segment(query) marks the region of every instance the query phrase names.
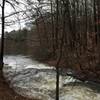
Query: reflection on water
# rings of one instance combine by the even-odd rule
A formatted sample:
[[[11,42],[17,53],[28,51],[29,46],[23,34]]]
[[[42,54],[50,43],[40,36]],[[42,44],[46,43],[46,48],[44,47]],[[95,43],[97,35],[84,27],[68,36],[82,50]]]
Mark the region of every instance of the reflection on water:
[[[8,81],[9,81],[11,87],[13,87],[16,92],[24,96],[26,96],[30,98],[34,97],[38,99],[47,100],[55,100],[56,77],[56,73],[54,68],[52,65],[52,67],[38,62],[38,61],[33,60],[28,57],[19,55],[15,55],[17,56],[5,56],[4,59],[5,66],[3,70],[4,71],[4,75],[7,80]],[[73,78],[66,75],[64,76],[60,75],[60,86],[59,84],[60,90],[60,100],[100,100],[100,86],[94,83],[89,83],[91,84],[85,83],[83,83],[78,80],[74,79]],[[77,81],[76,82],[76,83],[73,82]]]

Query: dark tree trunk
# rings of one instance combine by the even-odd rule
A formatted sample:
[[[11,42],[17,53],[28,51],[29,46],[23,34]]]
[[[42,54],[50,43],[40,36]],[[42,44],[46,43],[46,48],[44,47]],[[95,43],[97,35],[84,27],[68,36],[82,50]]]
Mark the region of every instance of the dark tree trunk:
[[[56,33],[55,31],[55,36],[56,48],[58,48],[58,27],[59,29],[58,24],[59,26],[58,22],[59,18],[58,20],[59,16],[59,3],[58,2],[60,1],[56,0],[56,31],[55,29]]]
[[[56,73],[57,71],[56,80],[56,100],[59,100],[59,59],[56,66]],[[56,0],[56,6],[57,4],[56,9],[56,34],[55,32],[56,40],[56,47],[59,47],[57,46],[58,44],[58,15],[59,11],[58,0]]]
[[[96,0],[94,0],[94,20],[95,26],[94,25],[95,29],[96,37],[95,35],[96,38],[96,45],[97,43],[97,20],[96,7]]]
[[[5,23],[5,17],[4,13],[5,5],[5,0],[2,0],[2,29],[1,40],[1,44],[0,57],[0,70],[2,70],[3,66],[3,61],[4,49],[4,35]]]
[[[54,24],[53,11],[53,4],[52,0],[50,1],[51,3],[51,17],[52,29],[52,46],[53,52],[53,56],[55,56],[55,37],[54,28]]]

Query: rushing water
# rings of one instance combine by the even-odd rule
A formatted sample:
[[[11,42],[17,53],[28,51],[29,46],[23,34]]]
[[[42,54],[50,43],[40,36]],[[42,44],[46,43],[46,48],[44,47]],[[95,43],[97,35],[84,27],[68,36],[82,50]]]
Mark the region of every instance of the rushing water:
[[[6,79],[9,83],[11,87],[15,90],[15,92],[19,93],[21,95],[31,98],[35,98],[45,100],[55,100],[55,96],[56,80],[56,72],[54,67],[53,66],[49,66],[45,64],[43,64],[37,61],[31,59],[31,58],[24,56],[18,55],[16,56],[6,56],[4,57],[4,61],[5,65],[3,71],[4,71],[4,75]],[[100,94],[99,90],[100,86],[94,83],[95,84],[89,84],[78,81],[80,80],[73,79],[73,78],[66,75],[65,76],[61,75],[60,76],[60,85],[59,83],[60,91],[60,100],[100,100]]]

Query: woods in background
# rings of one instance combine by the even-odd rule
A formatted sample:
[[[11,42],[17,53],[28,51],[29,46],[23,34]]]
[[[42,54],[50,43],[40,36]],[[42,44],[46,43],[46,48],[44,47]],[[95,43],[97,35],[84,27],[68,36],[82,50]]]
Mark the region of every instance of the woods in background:
[[[21,38],[23,41],[23,38],[27,40],[28,45],[34,52],[34,44],[37,44],[37,47],[40,46],[48,51],[50,51],[49,52],[53,59],[58,59],[61,51],[62,53],[62,59],[61,64],[64,63],[64,67],[69,67],[77,69],[80,71],[82,70],[83,71],[90,70],[94,72],[98,68],[100,61],[99,62],[100,56],[100,42],[99,44],[100,38],[100,14],[99,16],[100,8],[100,1],[98,0],[58,0],[58,5],[56,1],[52,0],[46,0],[48,1],[43,0],[39,0],[37,4],[33,3],[35,2],[32,3],[32,0],[28,0],[27,3],[29,5],[27,9],[31,9],[29,13],[31,17],[31,19],[36,19],[33,21],[26,24],[30,24],[31,28],[30,30],[26,29],[26,30],[24,33],[23,31],[23,30],[19,31],[23,33],[18,36],[20,37],[16,36],[16,39],[20,40]],[[26,31],[27,35],[24,36],[24,34]],[[9,36],[14,38],[13,35]],[[8,38],[7,34],[6,37]]]

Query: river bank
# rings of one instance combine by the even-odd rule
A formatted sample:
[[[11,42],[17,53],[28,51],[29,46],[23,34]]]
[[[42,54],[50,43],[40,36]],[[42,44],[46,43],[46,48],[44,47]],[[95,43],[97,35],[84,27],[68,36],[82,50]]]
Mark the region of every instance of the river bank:
[[[37,100],[35,99],[31,99],[23,97],[15,93],[13,89],[10,88],[8,83],[5,81],[4,76],[3,78],[1,74],[3,73],[0,71],[0,100]]]

